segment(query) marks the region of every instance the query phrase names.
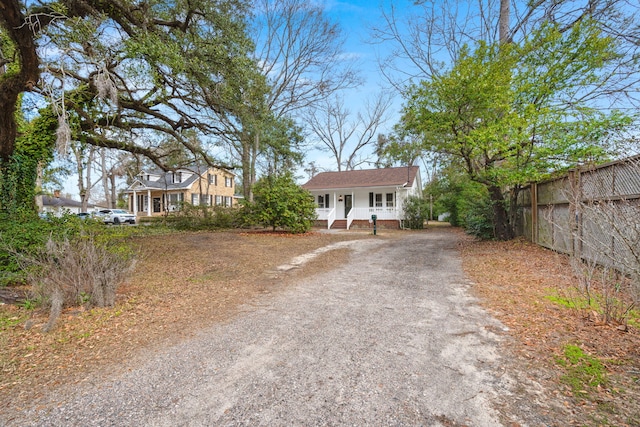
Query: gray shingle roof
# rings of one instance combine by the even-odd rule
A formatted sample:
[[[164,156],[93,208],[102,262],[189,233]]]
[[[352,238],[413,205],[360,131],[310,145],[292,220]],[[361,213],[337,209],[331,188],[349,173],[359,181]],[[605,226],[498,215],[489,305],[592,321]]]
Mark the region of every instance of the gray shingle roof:
[[[188,189],[196,180],[200,179],[200,176],[196,174],[191,175],[188,179],[178,183],[172,183],[172,176],[170,173],[166,173],[157,181],[152,181],[144,180],[139,178],[135,180],[146,188],[154,189],[169,190]]]
[[[82,202],[78,201],[64,197],[53,197],[44,195],[42,199],[43,206],[60,207],[75,207],[82,208]],[[93,207],[93,205],[89,203],[88,207]]]
[[[327,172],[319,173],[306,183],[302,187],[308,190],[333,189],[364,187],[401,186],[405,184],[411,186],[416,177],[419,166],[414,166],[363,170],[354,170],[338,172]]]

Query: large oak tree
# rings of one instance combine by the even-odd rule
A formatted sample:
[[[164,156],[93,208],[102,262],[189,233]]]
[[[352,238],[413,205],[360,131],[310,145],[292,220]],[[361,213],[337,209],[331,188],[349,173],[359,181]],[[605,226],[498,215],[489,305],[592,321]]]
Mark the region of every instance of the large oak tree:
[[[265,79],[251,56],[253,45],[247,34],[245,18],[249,7],[244,1],[228,0],[151,1],[75,0],[28,2],[17,0],[0,0],[0,161],[3,168],[10,165],[16,147],[17,127],[15,113],[23,92],[46,98],[59,119],[57,139],[62,148],[71,140],[106,148],[113,148],[148,157],[161,168],[173,166],[166,161],[176,154],[162,147],[171,147],[191,153],[194,159],[220,166],[207,143],[194,145],[190,136],[195,132],[206,142],[215,142],[212,138],[226,132],[220,125],[220,115],[238,115],[246,103],[247,88],[267,88],[259,82]],[[178,144],[161,144],[168,139]]]

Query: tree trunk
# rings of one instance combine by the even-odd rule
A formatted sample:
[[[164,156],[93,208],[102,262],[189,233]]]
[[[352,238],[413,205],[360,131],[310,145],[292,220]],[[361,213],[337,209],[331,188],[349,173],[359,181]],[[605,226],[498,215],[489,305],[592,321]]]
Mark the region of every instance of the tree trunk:
[[[505,44],[510,43],[510,0],[501,0],[500,3],[499,28],[499,40],[500,44]]]
[[[111,196],[108,200],[108,207],[111,208],[115,208],[117,207],[117,203],[116,182],[116,177],[115,173],[111,173],[109,177],[111,184],[110,188],[111,190]]]
[[[101,178],[103,189],[104,199],[106,203],[109,208],[115,207],[111,205],[110,200],[109,178],[113,171],[112,169],[108,171],[106,163],[106,148],[100,148],[101,166],[101,174],[102,172]]]
[[[246,200],[252,202],[251,185],[251,144],[243,140],[242,147],[242,154],[241,158],[242,168],[242,176],[243,194]]]
[[[259,148],[259,144],[260,142],[258,133],[256,133],[254,141],[253,149],[251,157],[250,177],[249,188],[249,200],[253,203],[253,185],[256,180],[256,162],[258,154]]]
[[[1,73],[0,86],[0,161],[9,162],[14,151],[17,132],[17,126],[15,115],[19,96],[23,92],[32,90],[39,78],[39,60],[36,49],[34,29],[29,25],[25,24],[25,18],[21,11],[21,2],[14,0],[0,0],[0,8],[2,12],[2,26],[6,33],[15,45],[18,57],[17,61],[20,66],[19,72],[11,76]],[[47,21],[42,23],[46,25]]]
[[[86,195],[86,189],[84,183],[84,165],[83,165],[81,148],[78,147],[73,150],[76,158],[76,163],[77,181],[78,191],[83,211],[84,211]]]
[[[493,209],[493,221],[496,239],[504,241],[505,240],[513,239],[513,232],[510,225],[508,213],[503,193],[501,189],[497,186],[489,186],[489,194]]]
[[[43,196],[42,192],[43,172],[44,167],[42,162],[38,162],[36,181],[35,184],[36,184],[35,203],[37,211],[40,212],[43,210]]]
[[[95,152],[95,147],[90,147],[89,152],[87,163],[86,171],[85,190],[85,195],[82,199],[82,211],[87,213],[88,207],[88,203],[91,196],[91,192],[93,185],[91,179],[91,175]]]
[[[509,211],[509,221],[511,228],[513,238],[516,236],[518,228],[518,219],[521,217],[518,212],[518,197],[521,190],[521,185],[516,185],[510,190]]]

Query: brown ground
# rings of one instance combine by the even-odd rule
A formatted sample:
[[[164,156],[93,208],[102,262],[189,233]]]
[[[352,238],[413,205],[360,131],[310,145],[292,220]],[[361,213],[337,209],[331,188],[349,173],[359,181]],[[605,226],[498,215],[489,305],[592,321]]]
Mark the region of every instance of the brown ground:
[[[370,238],[392,239],[400,233],[380,231],[376,238],[367,232],[330,234],[318,233],[296,236],[267,233],[222,232],[218,233],[184,233],[141,238],[135,242],[141,255],[134,276],[120,288],[116,307],[109,309],[67,309],[52,332],[44,335],[39,328],[46,320],[46,313],[5,304],[0,306],[0,407],[19,407],[59,384],[72,384],[100,374],[104,370],[125,369],[147,352],[178,341],[215,322],[224,322],[262,294],[274,292],[302,275],[310,275],[342,259],[345,250],[327,252],[300,269],[284,274],[273,271],[296,256],[339,240]],[[541,406],[554,415],[558,425],[613,426],[640,425],[640,389],[637,380],[640,375],[640,334],[635,327],[624,333],[614,326],[600,325],[546,299],[554,290],[574,284],[567,258],[520,240],[505,243],[476,241],[464,237],[461,247],[464,268],[484,306],[510,329],[509,351],[514,355],[510,362],[525,384],[530,379],[542,385],[553,402]],[[564,372],[555,359],[567,343],[580,345],[585,351],[604,360],[609,375],[606,385],[588,391],[587,397],[576,397],[560,378]],[[26,323],[34,325],[27,331]]]
[[[519,372],[524,385],[529,379],[540,383],[549,396],[556,396],[547,403],[559,426],[573,425],[586,426],[640,426],[640,331],[635,326],[624,332],[615,325],[607,325],[598,321],[598,317],[592,312],[579,312],[550,301],[547,297],[558,294],[566,294],[577,284],[567,257],[522,240],[506,242],[480,242],[467,238],[461,248],[464,270],[475,284],[474,289],[489,312],[509,327],[513,343],[513,368]],[[607,371],[607,382],[602,386],[591,388],[585,387],[584,396],[576,396],[561,378],[567,372],[557,362],[567,344],[578,345],[586,353],[599,358],[604,364]]]

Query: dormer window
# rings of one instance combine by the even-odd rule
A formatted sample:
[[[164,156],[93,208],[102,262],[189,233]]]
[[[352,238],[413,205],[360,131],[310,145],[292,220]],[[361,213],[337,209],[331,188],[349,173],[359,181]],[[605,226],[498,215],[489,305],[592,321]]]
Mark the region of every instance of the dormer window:
[[[172,183],[181,183],[182,181],[182,172],[174,172],[172,175]]]

